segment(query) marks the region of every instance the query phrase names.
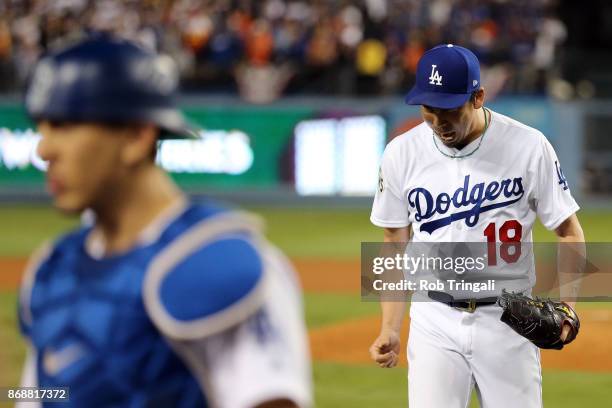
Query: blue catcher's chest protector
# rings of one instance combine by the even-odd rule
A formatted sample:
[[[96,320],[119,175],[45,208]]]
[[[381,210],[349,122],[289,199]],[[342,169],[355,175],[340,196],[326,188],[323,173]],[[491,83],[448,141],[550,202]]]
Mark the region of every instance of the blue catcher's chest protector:
[[[87,407],[102,406],[133,407],[155,406],[164,407],[206,407],[205,398],[197,381],[159,333],[147,314],[142,299],[143,280],[151,260],[174,239],[196,223],[219,211],[211,207],[192,205],[169,225],[155,242],[114,257],[94,260],[85,250],[85,241],[90,229],[82,229],[62,239],[36,271],[29,304],[31,319],[24,319],[23,309],[20,314],[22,329],[29,338],[37,352],[37,367],[39,387],[65,386],[70,387],[70,405]]]

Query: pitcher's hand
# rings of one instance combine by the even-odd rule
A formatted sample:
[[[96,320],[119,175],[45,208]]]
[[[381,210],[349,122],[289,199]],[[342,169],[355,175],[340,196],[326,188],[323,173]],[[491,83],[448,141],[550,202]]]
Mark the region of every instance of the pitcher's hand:
[[[370,356],[381,368],[391,368],[397,365],[399,360],[400,348],[400,337],[397,331],[390,329],[383,329],[370,348]]]

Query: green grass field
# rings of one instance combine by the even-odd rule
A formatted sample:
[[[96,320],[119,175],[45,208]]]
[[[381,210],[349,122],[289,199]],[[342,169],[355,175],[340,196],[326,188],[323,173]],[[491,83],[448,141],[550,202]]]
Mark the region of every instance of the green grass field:
[[[262,208],[251,208],[266,220],[268,238],[292,257],[341,258],[356,258],[360,256],[360,242],[374,242],[382,240],[382,231],[369,222],[369,210],[341,210]],[[35,246],[76,224],[77,220],[59,215],[50,208],[32,207],[0,207],[0,220],[3,232],[0,236],[0,256],[27,256]],[[612,242],[612,213],[604,211],[580,211],[579,217],[584,228],[586,237],[589,242]],[[537,223],[534,229],[534,242],[555,242],[554,234]]]
[[[368,222],[369,210],[253,209],[263,216],[268,226],[268,237],[292,257],[351,259],[359,257],[360,241],[379,241],[382,233]],[[314,366],[315,394],[317,406],[327,408],[406,407],[406,373],[404,369],[383,370],[367,365],[350,365],[316,362]],[[0,236],[0,257],[22,257],[27,255],[39,244],[76,224],[77,220],[65,218],[45,207],[0,207],[0,223],[3,232]],[[546,407],[599,407],[610,406],[612,383],[612,373],[597,373],[546,371],[544,375],[544,398]],[[326,293],[307,293],[304,298],[308,327],[318,327],[349,319],[378,314],[378,304],[361,302],[358,295]],[[24,350],[23,344],[17,333],[15,317],[16,293],[0,290],[0,386],[17,385]],[[580,212],[580,218],[589,242],[609,242],[612,229],[612,215],[608,212]],[[538,225],[534,231],[534,240],[554,242],[554,235]]]

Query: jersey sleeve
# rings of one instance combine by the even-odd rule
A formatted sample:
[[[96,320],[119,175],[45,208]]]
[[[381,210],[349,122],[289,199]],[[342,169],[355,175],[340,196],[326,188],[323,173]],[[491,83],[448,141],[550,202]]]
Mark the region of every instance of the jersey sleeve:
[[[403,195],[400,179],[401,174],[396,165],[396,146],[391,142],[386,148],[383,155],[379,172],[379,181],[374,200],[370,219],[373,224],[380,227],[398,228],[410,225],[409,216],[409,212],[407,200]]]
[[[291,331],[278,319],[279,314],[273,312],[273,305],[262,308],[254,315],[236,327],[198,343],[184,344],[176,348],[186,347],[191,351],[183,355],[191,355],[190,359],[200,360],[193,363],[203,365],[205,369],[199,371],[206,374],[200,380],[207,384],[205,390],[214,406],[221,408],[248,408],[274,400],[290,400],[300,407],[310,407],[312,403],[311,398],[311,388],[308,355],[305,351],[305,335],[298,339],[294,338],[296,333]]]
[[[293,270],[287,260],[260,236],[233,232],[205,236],[190,233],[160,254],[153,262],[145,278],[144,299],[148,314],[156,326],[198,381],[210,405],[221,408],[249,408],[268,401],[289,399],[301,407],[311,407],[310,368],[307,335],[302,311],[301,294]]]
[[[553,148],[547,139],[541,134],[540,151],[540,156],[536,162],[538,166],[536,170],[537,177],[535,203],[537,215],[545,227],[550,230],[554,230],[565,220],[580,208],[572,196],[569,187],[568,183],[564,175],[558,158]]]

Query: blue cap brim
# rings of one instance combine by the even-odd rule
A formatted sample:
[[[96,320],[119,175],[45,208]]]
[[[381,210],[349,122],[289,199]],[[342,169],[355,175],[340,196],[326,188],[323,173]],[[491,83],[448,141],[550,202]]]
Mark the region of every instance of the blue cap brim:
[[[452,109],[460,107],[468,101],[472,93],[464,94],[456,94],[433,92],[423,92],[415,86],[411,90],[407,95],[405,99],[406,104],[411,105],[424,105],[435,108],[444,109]]]
[[[185,122],[184,124],[175,126],[162,126],[160,132],[159,139],[163,140],[172,139],[200,139],[199,133],[199,129],[189,122]]]

